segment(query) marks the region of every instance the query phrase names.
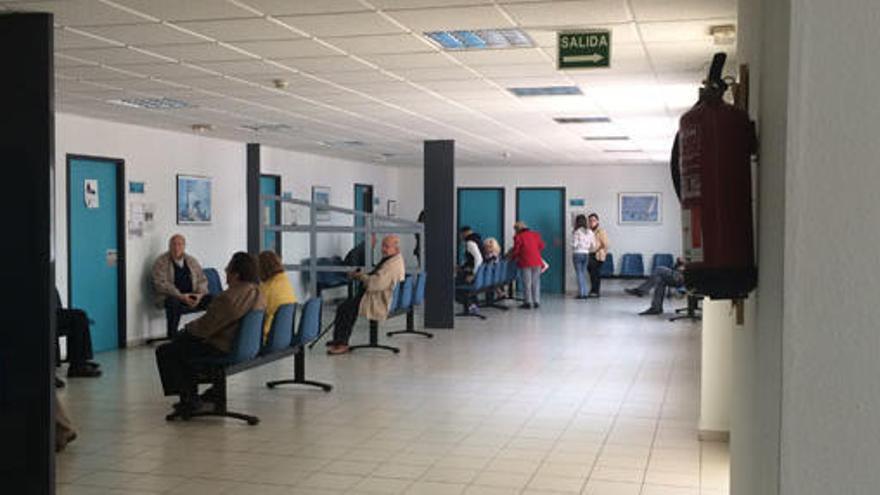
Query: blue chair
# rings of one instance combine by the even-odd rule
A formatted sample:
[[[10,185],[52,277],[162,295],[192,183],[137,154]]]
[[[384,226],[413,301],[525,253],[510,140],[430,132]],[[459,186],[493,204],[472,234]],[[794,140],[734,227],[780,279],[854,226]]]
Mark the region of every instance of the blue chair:
[[[643,260],[642,255],[637,253],[627,253],[623,255],[621,262],[621,269],[620,276],[630,278],[645,277]]]
[[[215,296],[219,294],[223,291],[222,284],[220,277],[216,269],[212,268],[205,268],[203,272],[207,279],[208,283],[208,290],[210,295]]]
[[[308,300],[302,307],[298,331],[294,334],[287,350],[282,352],[294,354],[294,378],[267,382],[266,386],[271,389],[278,385],[287,384],[305,385],[317,387],[328,393],[333,387],[329,384],[305,379],[305,361],[306,345],[316,340],[320,334],[322,315],[322,298],[315,297]]]
[[[607,253],[606,258],[603,264],[601,265],[599,274],[601,278],[613,278],[615,271],[614,258],[611,253]]]
[[[293,337],[293,332],[296,307],[295,303],[280,305],[275,312],[269,332],[261,350],[259,355],[266,355],[281,351],[290,347]]]
[[[507,275],[507,264],[510,263],[506,260],[502,259],[496,262],[494,280],[494,284],[499,286],[503,284]]]
[[[227,417],[246,421],[250,425],[256,425],[260,420],[255,416],[229,411],[227,407],[227,377],[251,367],[247,363],[255,359],[260,351],[262,340],[262,328],[265,312],[261,310],[252,310],[241,319],[238,332],[233,342],[229,353],[221,357],[195,358],[191,363],[196,370],[196,378],[199,383],[211,383],[213,388],[212,401],[214,405],[213,410],[195,412],[179,409],[165,417],[168,422],[177,419],[188,420],[193,417],[206,416]]]
[[[432,338],[433,334],[423,331],[415,330],[414,307],[423,305],[425,296],[426,276],[425,272],[421,272],[413,276],[408,276],[404,283],[403,292],[400,309],[406,311],[406,329],[402,330],[386,332],[386,336],[390,337],[399,334],[415,334],[424,336],[428,338]],[[410,287],[406,286],[410,283]]]
[[[491,284],[486,284],[486,277],[488,272],[487,268],[487,264],[481,264],[474,273],[474,277],[471,283],[467,284],[460,284],[456,286],[456,293],[466,297],[461,301],[464,307],[462,312],[455,316],[465,316],[476,317],[484,320],[486,317],[476,312],[472,313],[468,311],[468,304],[464,300],[470,299],[470,297],[478,294]]]
[[[399,303],[394,312],[407,311],[412,307],[414,296],[414,286],[415,280],[413,275],[407,275],[404,280],[403,284],[398,284],[399,290]]]
[[[426,272],[421,272],[417,275],[417,279],[413,301],[413,306],[422,306],[424,302],[425,297],[426,279]]]
[[[674,258],[672,254],[664,253],[655,253],[652,258],[651,274],[659,267],[664,267],[672,269],[674,268]]]
[[[388,318],[402,313],[402,304],[405,298],[411,303],[412,297],[413,283],[411,277],[405,277],[404,281],[398,282],[393,289],[391,303],[389,307]],[[359,349],[381,349],[390,351],[396,354],[401,350],[396,347],[379,344],[378,339],[378,321],[374,320],[369,320],[369,340],[367,344],[362,344],[349,346],[349,352]],[[404,294],[404,290],[408,291],[408,294]]]

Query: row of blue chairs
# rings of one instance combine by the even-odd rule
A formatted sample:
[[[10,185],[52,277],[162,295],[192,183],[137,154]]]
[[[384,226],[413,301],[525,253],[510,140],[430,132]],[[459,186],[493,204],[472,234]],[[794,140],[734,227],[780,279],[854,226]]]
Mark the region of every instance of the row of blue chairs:
[[[645,267],[642,255],[638,253],[626,253],[622,256],[620,266],[620,273],[616,275],[614,257],[612,253],[608,253],[605,261],[600,269],[600,276],[604,278],[611,278],[616,276],[623,278],[635,278],[644,277],[653,273],[656,268],[661,266],[670,268],[674,267],[675,260],[672,254],[664,253],[657,253],[653,255],[651,265],[651,271],[646,274]]]
[[[282,304],[276,312],[267,338],[263,343],[263,321],[266,313],[262,310],[251,311],[240,320],[238,333],[228,354],[222,357],[200,358],[192,360],[198,383],[211,384],[213,408],[208,411],[189,412],[178,410],[166,416],[166,420],[185,419],[198,416],[217,416],[241,419],[253,426],[259,422],[258,417],[229,410],[226,402],[227,378],[232,375],[294,355],[294,378],[266,382],[268,389],[283,384],[292,384],[313,386],[328,392],[332,389],[332,385],[305,379],[305,347],[319,336],[324,301],[319,298],[311,298],[303,305],[298,330],[294,332],[297,304]]]
[[[390,337],[396,335],[405,334],[421,335],[432,339],[433,334],[415,329],[415,308],[423,305],[425,296],[426,278],[425,271],[414,275],[408,273],[403,281],[395,285],[391,304],[389,310],[388,319],[406,314],[406,329],[387,332],[386,335]],[[371,319],[369,325],[369,340],[367,344],[354,345],[349,347],[349,351],[368,348],[383,349],[399,354],[399,348],[393,346],[378,344],[379,322]]]
[[[518,275],[518,269],[514,261],[502,259],[495,262],[484,263],[479,266],[474,274],[474,279],[470,283],[456,285],[456,292],[461,301],[466,301],[485,293],[487,301],[481,305],[506,310],[506,307],[498,305],[495,296],[496,288],[509,287],[515,281]],[[471,316],[486,319],[484,315],[477,313],[471,313],[467,311],[467,303],[463,302],[464,310],[457,316]],[[508,290],[508,294],[513,294],[513,290]]]

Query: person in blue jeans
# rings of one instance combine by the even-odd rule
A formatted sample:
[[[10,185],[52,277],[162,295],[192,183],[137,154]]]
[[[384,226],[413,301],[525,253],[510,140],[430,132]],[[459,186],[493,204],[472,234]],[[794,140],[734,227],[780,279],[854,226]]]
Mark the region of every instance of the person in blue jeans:
[[[653,296],[651,306],[647,309],[638,314],[643,315],[658,315],[663,313],[663,304],[667,287],[680,287],[684,285],[684,269],[685,265],[683,259],[677,258],[674,268],[662,267],[657,267],[654,271],[650,278],[637,287],[625,289],[625,293],[636,296],[641,297],[646,294],[653,288]]]
[[[581,214],[576,216],[571,245],[573,254],[573,262],[576,274],[578,286],[578,294],[577,299],[588,299],[587,269],[589,260],[589,253],[594,249],[595,243],[595,233],[589,228],[586,215]]]

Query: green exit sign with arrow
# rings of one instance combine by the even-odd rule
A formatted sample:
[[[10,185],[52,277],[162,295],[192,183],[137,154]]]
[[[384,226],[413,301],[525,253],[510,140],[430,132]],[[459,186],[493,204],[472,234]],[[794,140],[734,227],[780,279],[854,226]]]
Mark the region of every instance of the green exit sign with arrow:
[[[610,67],[610,57],[611,35],[610,31],[591,30],[579,32],[558,32],[558,69],[603,68]]]

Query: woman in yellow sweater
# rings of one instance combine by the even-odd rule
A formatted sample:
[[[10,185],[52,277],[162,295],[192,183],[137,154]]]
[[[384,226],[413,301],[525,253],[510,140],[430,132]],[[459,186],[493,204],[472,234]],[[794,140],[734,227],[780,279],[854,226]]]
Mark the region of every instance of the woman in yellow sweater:
[[[296,303],[296,298],[288,277],[285,272],[280,258],[274,251],[263,251],[258,256],[259,274],[261,282],[260,288],[267,301],[263,332],[263,341],[266,341],[276,311],[282,304]]]

